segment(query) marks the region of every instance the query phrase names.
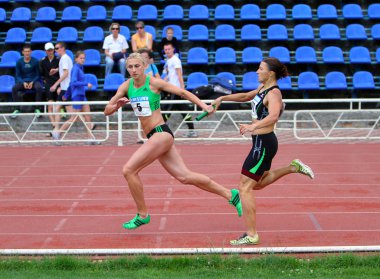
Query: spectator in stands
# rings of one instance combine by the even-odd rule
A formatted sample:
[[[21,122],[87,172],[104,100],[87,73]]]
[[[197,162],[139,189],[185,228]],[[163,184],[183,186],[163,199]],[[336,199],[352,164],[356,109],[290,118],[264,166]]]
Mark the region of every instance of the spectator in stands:
[[[161,78],[161,77],[157,68],[155,64],[154,65],[154,60],[153,53],[147,49],[143,48],[144,49],[139,49],[138,51],[145,60],[146,62],[146,67],[145,74],[148,75],[153,76],[157,78]]]
[[[130,48],[124,36],[120,34],[120,24],[115,22],[110,25],[109,31],[110,29],[111,34],[104,38],[103,47],[106,56],[105,60],[106,64],[105,76],[107,76],[111,73],[115,63],[119,66],[120,73],[125,77],[126,70],[125,66],[127,49]]]
[[[178,55],[179,57],[180,49],[180,44],[176,37],[174,35],[174,31],[172,27],[168,27],[166,30],[166,37],[162,38],[162,40],[160,44],[159,53],[161,57],[161,58],[163,61],[166,57],[164,50],[164,46],[168,43],[171,42],[174,48],[174,53]]]
[[[54,50],[54,46],[51,42],[47,42],[44,47],[46,54],[46,56],[41,59],[39,63],[39,67],[42,81],[43,81],[45,92],[48,102],[56,102],[58,95],[58,89],[54,91],[50,91],[50,88],[58,81],[59,77],[59,57],[56,56]],[[52,124],[54,130],[55,124],[55,115],[49,115],[49,118]],[[53,113],[53,106],[49,104],[48,109],[48,113]]]
[[[71,75],[71,71],[73,67],[73,63],[70,57],[66,52],[66,46],[64,42],[59,42],[55,44],[55,49],[60,58],[59,65],[58,70],[59,68],[59,78],[50,88],[51,92],[57,91],[57,89],[60,85],[60,91],[56,101],[63,101],[63,96],[68,89],[70,85]],[[59,139],[59,132],[60,114],[58,113],[55,116],[55,126],[52,135],[54,139]],[[59,104],[58,106],[54,106],[54,112],[60,112],[61,107]],[[70,109],[67,105],[66,109],[69,111]]]
[[[35,102],[42,102],[43,89],[40,80],[39,65],[39,61],[35,58],[31,56],[32,49],[30,44],[25,44],[22,49],[23,56],[16,63],[16,82],[12,89],[12,97],[14,102],[19,102],[23,100],[23,97],[26,91],[33,90],[35,91]],[[12,118],[15,118],[20,111],[20,109],[18,106],[13,113]],[[39,107],[36,107],[35,110],[36,116],[39,117],[41,112]]]
[[[164,76],[164,80],[171,84],[181,88],[185,89],[183,77],[181,60],[174,53],[174,48],[173,43],[169,42],[164,45],[164,50],[167,57],[167,60],[164,66],[164,70],[163,72]],[[197,133],[194,129],[194,124],[193,124],[191,115],[184,113],[183,112],[182,116],[186,122],[189,130],[185,135],[187,137],[197,137]],[[163,110],[171,110],[175,109],[182,110],[190,110],[190,106],[186,104],[179,104],[177,105],[170,105],[167,107],[163,108]],[[168,121],[171,115],[172,114],[163,114],[165,121]],[[172,100],[176,95],[164,95],[164,99],[168,99],[169,96]]]
[[[153,37],[150,33],[145,31],[145,26],[144,22],[140,21],[139,20],[136,24],[136,28],[137,32],[131,37],[132,51],[136,52],[140,49],[145,48],[151,51],[152,51],[153,43]]]

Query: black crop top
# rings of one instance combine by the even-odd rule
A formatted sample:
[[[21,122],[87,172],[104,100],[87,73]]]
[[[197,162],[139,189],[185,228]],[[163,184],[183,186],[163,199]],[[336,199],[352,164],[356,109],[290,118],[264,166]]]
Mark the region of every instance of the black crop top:
[[[262,92],[260,92],[261,88],[259,91],[256,96],[252,99],[251,103],[252,109],[252,118],[255,119],[261,120],[265,118],[269,113],[268,109],[267,108],[263,103],[263,101],[267,93],[275,88],[280,88],[276,85],[267,89]]]

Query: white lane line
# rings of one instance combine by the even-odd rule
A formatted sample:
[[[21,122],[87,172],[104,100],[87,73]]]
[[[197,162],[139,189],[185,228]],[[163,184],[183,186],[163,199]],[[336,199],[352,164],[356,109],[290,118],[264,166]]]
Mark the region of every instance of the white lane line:
[[[169,189],[168,187],[166,198],[171,198],[173,193],[173,189],[171,186]]]
[[[164,230],[166,225],[167,219],[166,217],[162,217],[160,221],[159,227],[159,231],[163,231]]]
[[[19,176],[21,176],[28,172],[30,169],[28,166],[27,168],[26,168],[22,171],[20,172]]]
[[[48,237],[48,239],[47,237],[41,246],[41,248],[44,248],[50,244],[50,242],[54,239],[52,237]]]
[[[97,175],[99,175],[102,171],[104,168],[103,166],[102,166],[98,168],[96,172]]]
[[[54,229],[55,233],[56,232],[60,231],[66,222],[67,220],[67,218],[62,218],[64,219],[61,219],[59,223],[58,223]]]
[[[88,188],[84,188],[78,196],[79,199],[83,199],[84,196],[88,190]]]
[[[105,159],[102,163],[103,165],[107,165],[111,158],[115,153],[116,151],[113,149],[110,153]]]
[[[87,185],[89,186],[92,185],[97,178],[94,176],[93,175]]]
[[[19,177],[14,177],[10,180],[12,181],[10,181],[6,184],[4,185],[7,187],[11,186],[18,178]]]
[[[156,248],[161,248],[162,244],[163,237],[162,235],[158,235],[157,237],[156,235],[156,245],[155,243]]]
[[[79,202],[73,202],[73,203],[67,212],[67,213],[72,214],[76,207],[78,206]]]
[[[309,213],[308,215],[311,220],[317,231],[321,231],[323,230],[317,219],[313,213]]]
[[[168,212],[169,210],[170,205],[170,201],[165,201],[163,209],[163,212]]]

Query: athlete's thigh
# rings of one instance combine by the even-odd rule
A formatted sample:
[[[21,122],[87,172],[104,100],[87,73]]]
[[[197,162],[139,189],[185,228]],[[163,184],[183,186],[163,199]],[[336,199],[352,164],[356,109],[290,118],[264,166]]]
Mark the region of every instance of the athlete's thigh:
[[[174,145],[172,145],[172,146],[168,152],[162,155],[159,159],[159,160],[162,165],[172,176],[177,177],[184,174],[189,171],[184,161],[178,152],[178,151]]]

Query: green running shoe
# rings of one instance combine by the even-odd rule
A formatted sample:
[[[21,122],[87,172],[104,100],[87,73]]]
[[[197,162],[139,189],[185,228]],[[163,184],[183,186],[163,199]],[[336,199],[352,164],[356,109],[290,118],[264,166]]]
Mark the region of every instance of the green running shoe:
[[[132,230],[137,228],[141,226],[149,223],[150,221],[150,215],[148,214],[146,218],[141,218],[139,214],[135,214],[137,215],[131,220],[123,224],[123,227],[126,229]]]
[[[252,237],[248,235],[245,232],[239,239],[233,240],[230,241],[230,244],[234,246],[245,245],[254,245],[259,244],[259,237],[257,233]]]
[[[241,217],[242,215],[242,207],[240,198],[239,193],[240,192],[236,189],[231,189],[231,192],[232,196],[230,201],[228,202],[231,204],[235,207],[238,213],[238,216]]]
[[[291,163],[291,165],[296,167],[297,171],[297,173],[300,173],[310,177],[312,179],[314,178],[314,174],[311,168],[305,164],[303,163],[298,159],[294,159]]]

